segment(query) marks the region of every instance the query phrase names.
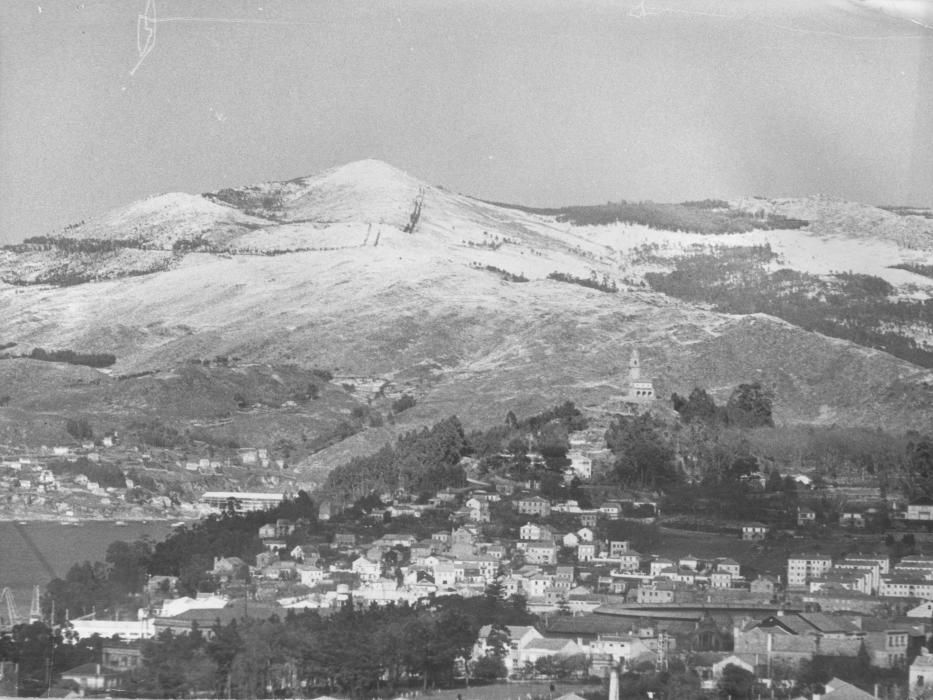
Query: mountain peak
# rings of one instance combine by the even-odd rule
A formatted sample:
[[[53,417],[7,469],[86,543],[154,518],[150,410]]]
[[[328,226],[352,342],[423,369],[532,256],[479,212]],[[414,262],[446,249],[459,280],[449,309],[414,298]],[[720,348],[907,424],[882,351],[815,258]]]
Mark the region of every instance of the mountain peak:
[[[414,181],[415,179],[407,173],[384,161],[376,159],[364,159],[353,161],[327,170],[315,176],[303,179],[327,178],[336,181],[343,180],[357,184],[383,185],[400,181]]]
[[[404,220],[410,210],[412,201],[424,186],[422,182],[393,166],[380,160],[367,159],[352,162],[309,176],[283,183],[269,183],[259,186],[277,197],[285,219],[291,221],[315,220],[332,222],[389,220]]]

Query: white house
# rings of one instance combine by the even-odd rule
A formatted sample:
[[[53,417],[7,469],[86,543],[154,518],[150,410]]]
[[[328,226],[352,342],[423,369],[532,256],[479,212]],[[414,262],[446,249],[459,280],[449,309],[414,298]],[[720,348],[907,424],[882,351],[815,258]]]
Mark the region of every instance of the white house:
[[[740,564],[732,558],[718,558],[715,563],[715,568],[717,572],[722,572],[727,573],[736,578],[740,577]]]
[[[504,626],[508,633],[506,665],[510,671],[518,669],[521,664],[521,653],[525,646],[535,639],[541,639],[542,635],[533,627],[527,626]],[[480,630],[473,651],[473,659],[477,660],[488,654],[490,650],[488,639],[493,625],[485,625]]]
[[[933,618],[933,601],[928,600],[913,608],[906,612],[906,617],[921,618],[928,620]]]
[[[373,581],[377,579],[381,576],[381,564],[377,562],[372,561],[364,556],[360,556],[352,562],[351,569],[354,573],[358,574],[363,581]]]
[[[574,641],[568,639],[540,637],[529,641],[520,651],[520,664],[534,664],[541,658],[553,656],[569,657],[584,652]]]
[[[641,564],[641,555],[638,551],[630,550],[619,554],[615,557],[619,562],[619,570],[631,572],[632,571],[639,571]]]
[[[594,655],[605,655],[610,657],[613,663],[630,662],[641,657],[652,653],[651,649],[638,637],[633,635],[608,634],[606,635],[598,635],[596,640],[589,644],[590,652]]]
[[[577,561],[582,562],[592,561],[597,555],[597,545],[594,543],[582,543],[577,546]]]
[[[582,480],[590,480],[592,476],[592,460],[587,456],[579,452],[573,450],[567,453],[567,458],[571,460],[570,468],[577,477]]]
[[[316,566],[310,565],[298,565],[296,568],[299,575],[300,581],[303,585],[309,586],[313,586],[322,581],[324,577],[324,570]]]
[[[933,499],[926,497],[921,497],[908,505],[906,516],[906,520],[917,520],[926,521],[933,520]]]
[[[672,560],[662,557],[660,557],[650,562],[649,573],[651,577],[658,577],[664,570],[673,566],[674,562]]]
[[[742,540],[761,540],[765,538],[769,530],[768,526],[758,522],[751,523],[747,523],[742,526]]]
[[[933,656],[926,649],[922,649],[920,655],[915,658],[909,668],[909,697],[914,698],[919,697],[933,689]]]

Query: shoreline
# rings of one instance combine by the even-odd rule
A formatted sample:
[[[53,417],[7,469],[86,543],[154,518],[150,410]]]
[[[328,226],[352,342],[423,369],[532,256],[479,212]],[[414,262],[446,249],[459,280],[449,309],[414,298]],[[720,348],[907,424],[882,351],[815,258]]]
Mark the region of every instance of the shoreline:
[[[59,517],[41,514],[18,515],[0,514],[0,523],[57,523],[63,525],[72,525],[86,523],[108,523],[113,524],[118,523],[134,524],[160,522],[182,522],[186,523],[200,520],[201,518],[188,515],[182,515],[170,517],[164,515],[150,516],[142,516],[138,515],[111,517],[100,516],[78,517]]]

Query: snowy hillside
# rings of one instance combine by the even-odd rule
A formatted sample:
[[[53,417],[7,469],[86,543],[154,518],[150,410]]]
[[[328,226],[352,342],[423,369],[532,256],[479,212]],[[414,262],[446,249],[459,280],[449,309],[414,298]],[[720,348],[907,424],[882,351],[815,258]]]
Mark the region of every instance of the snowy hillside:
[[[922,299],[933,292],[931,277],[890,266],[905,263],[929,264],[933,219],[821,199],[738,202],[732,207],[758,207],[813,222],[808,227],[715,235],[663,230],[636,224],[576,225],[564,217],[497,206],[434,187],[379,161],[360,161],[313,176],[198,195],[164,195],[139,202],[63,232],[60,238],[7,249],[0,256],[1,297],[5,312],[0,319],[0,341],[17,343],[19,348],[61,348],[116,354],[116,374],[169,368],[189,359],[229,355],[252,361],[328,368],[338,374],[420,378],[419,404],[412,415],[455,412],[470,420],[503,415],[510,408],[533,410],[565,397],[608,409],[620,390],[627,352],[637,345],[662,397],[700,385],[716,392],[757,377],[778,389],[777,414],[783,420],[914,426],[930,418],[932,372],[882,352],[806,331],[768,315],[723,313],[651,290],[645,283],[647,273],[671,271],[684,257],[769,248],[765,271],[785,268],[818,276],[848,270],[878,277],[893,285],[893,296]]]

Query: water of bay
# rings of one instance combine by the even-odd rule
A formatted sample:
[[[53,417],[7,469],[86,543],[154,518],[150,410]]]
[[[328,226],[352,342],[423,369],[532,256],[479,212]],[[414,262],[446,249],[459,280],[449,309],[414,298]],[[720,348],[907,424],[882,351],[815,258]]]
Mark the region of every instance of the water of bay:
[[[116,540],[133,541],[147,537],[157,543],[171,531],[170,523],[163,521],[135,522],[130,520],[124,525],[117,525],[112,521],[86,521],[76,525],[35,521],[23,524],[12,522],[0,522],[0,590],[8,586],[13,593],[20,614],[28,613],[33,585],[39,585],[43,588],[54,577],[64,577],[71,566],[84,561],[103,561],[109,544]],[[4,608],[0,616],[7,616]]]

